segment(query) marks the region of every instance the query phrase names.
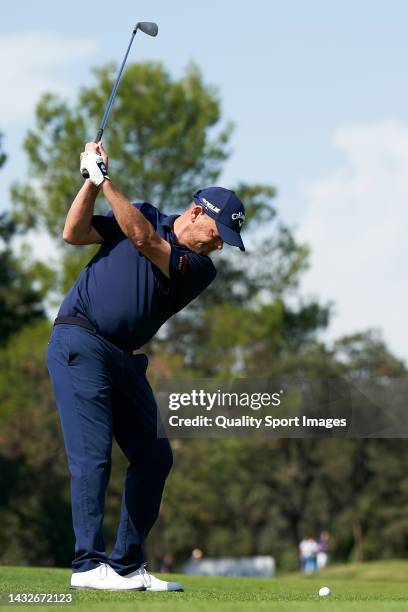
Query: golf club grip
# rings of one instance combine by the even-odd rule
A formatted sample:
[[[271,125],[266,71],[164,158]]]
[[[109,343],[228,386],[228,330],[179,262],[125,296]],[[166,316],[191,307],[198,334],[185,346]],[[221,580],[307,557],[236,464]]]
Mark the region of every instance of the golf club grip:
[[[97,143],[101,140],[103,133],[103,128],[100,128],[98,131],[95,139],[94,142]],[[83,179],[84,178],[89,178],[89,174],[87,170],[85,168],[82,172]]]
[[[94,141],[96,143],[97,143],[101,140],[103,133],[103,128],[100,128],[98,131],[98,132]]]

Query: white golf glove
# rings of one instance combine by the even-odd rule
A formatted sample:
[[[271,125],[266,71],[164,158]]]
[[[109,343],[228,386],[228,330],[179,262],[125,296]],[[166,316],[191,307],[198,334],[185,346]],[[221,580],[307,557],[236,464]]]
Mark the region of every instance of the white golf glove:
[[[80,170],[82,175],[84,175],[84,169],[89,173],[89,179],[94,185],[98,186],[102,184],[105,178],[109,180],[108,171],[106,166],[103,161],[103,158],[99,155],[93,152],[87,152],[82,155],[80,165]]]

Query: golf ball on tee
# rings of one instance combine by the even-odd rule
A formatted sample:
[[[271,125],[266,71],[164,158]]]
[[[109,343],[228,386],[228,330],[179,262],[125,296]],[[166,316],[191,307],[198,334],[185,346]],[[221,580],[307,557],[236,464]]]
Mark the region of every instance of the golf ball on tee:
[[[326,587],[321,587],[319,591],[319,596],[325,597],[331,594],[331,592],[330,588]]]

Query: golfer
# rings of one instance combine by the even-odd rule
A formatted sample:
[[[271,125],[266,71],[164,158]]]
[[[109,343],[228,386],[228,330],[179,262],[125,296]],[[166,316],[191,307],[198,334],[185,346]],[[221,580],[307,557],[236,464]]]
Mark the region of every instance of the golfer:
[[[89,176],[75,198],[67,215],[63,236],[65,241],[74,245],[101,243],[100,249],[83,270],[61,304],[48,346],[47,363],[59,412],[71,478],[71,500],[75,547],[71,588],[166,591],[183,590],[180,584],[158,579],[147,572],[143,555],[143,544],[158,515],[165,481],[172,465],[172,452],[167,438],[157,438],[158,409],[146,375],[148,361],[145,354],[136,351],[152,338],[164,322],[198,296],[214,279],[216,272],[209,254],[226,243],[244,249],[240,234],[245,208],[233,191],[219,187],[209,187],[197,191],[187,209],[181,214],[166,215],[149,203],[131,204],[113,184],[108,175],[108,157],[101,143],[88,143],[81,155],[81,170],[87,169]],[[111,469],[111,451],[113,435],[129,463],[125,478],[119,527],[113,551],[107,556],[102,532],[105,496]],[[111,209],[106,215],[94,215],[94,204],[100,188]]]

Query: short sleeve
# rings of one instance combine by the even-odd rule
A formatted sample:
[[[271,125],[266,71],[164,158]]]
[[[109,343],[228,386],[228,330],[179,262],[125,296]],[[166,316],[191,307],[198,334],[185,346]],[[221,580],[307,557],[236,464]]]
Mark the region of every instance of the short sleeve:
[[[216,270],[210,258],[206,256],[191,252],[179,247],[175,244],[171,244],[171,250],[169,266],[170,282],[173,287],[184,301],[189,302],[199,295],[214,279],[216,275]]]
[[[95,228],[105,241],[109,241],[114,240],[124,235],[122,231],[113,214],[112,210],[110,210],[104,215],[93,215],[91,223],[94,228]]]
[[[125,235],[117,222],[112,210],[110,210],[104,215],[93,215],[91,223],[93,226],[104,239],[106,241],[115,240]],[[132,202],[132,206],[141,210],[145,203],[140,203]]]

